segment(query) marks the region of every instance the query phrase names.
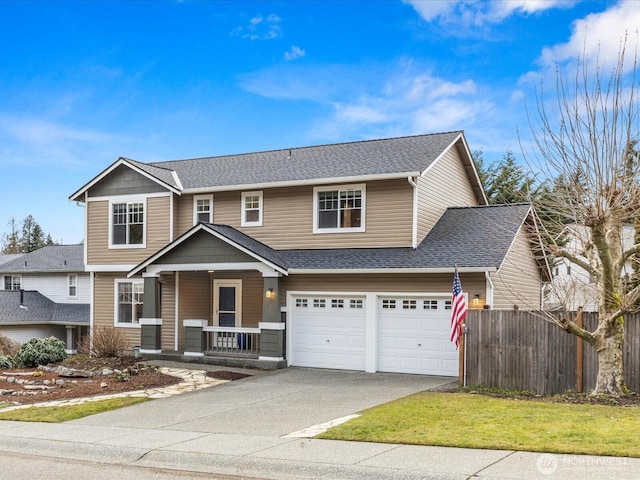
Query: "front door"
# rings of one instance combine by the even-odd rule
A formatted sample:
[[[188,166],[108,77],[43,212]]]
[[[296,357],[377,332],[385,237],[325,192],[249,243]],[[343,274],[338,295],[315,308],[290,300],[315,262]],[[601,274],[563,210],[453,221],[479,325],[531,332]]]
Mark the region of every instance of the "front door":
[[[222,327],[241,327],[241,293],[242,280],[214,280],[214,303],[213,301],[214,309],[213,321],[214,325]]]

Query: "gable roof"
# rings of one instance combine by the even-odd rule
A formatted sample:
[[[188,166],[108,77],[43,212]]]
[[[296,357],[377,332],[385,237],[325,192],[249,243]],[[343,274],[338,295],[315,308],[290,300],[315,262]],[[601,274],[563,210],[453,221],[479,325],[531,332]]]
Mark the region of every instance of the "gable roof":
[[[39,324],[43,323],[66,324],[89,324],[89,304],[68,304],[56,303],[36,291],[4,291],[0,292],[0,324]],[[23,307],[20,306],[20,296],[22,292],[23,298]]]
[[[262,263],[275,270],[283,274],[287,275],[286,266],[278,252],[264,244],[230,226],[205,223],[199,223],[178,238],[132,269],[127,275],[131,277],[141,272],[151,265],[158,261],[164,256],[177,249],[191,238],[193,238],[200,232],[205,232],[252,257],[258,262]]]
[[[379,248],[327,250],[284,250],[278,252],[285,261],[291,273],[314,272],[343,270],[367,272],[379,269],[390,270],[445,272],[452,271],[457,263],[461,271],[497,271],[502,264],[517,234],[531,212],[530,204],[506,205],[452,208],[447,209],[443,215],[417,248]]]
[[[46,246],[29,253],[17,255],[16,258],[4,263],[0,263],[0,273],[16,273],[71,272],[84,272],[84,244],[76,244],[74,245],[56,245]]]
[[[459,143],[468,164],[466,168],[471,172],[476,172],[462,131],[440,133],[305,147],[292,148],[241,154],[147,163],[121,158],[69,197],[73,201],[83,201],[85,192],[120,165],[126,165],[176,193],[193,193],[235,189],[249,189],[308,184],[361,181],[404,177],[421,175],[450,148]],[[481,202],[485,200],[477,176],[472,182]]]

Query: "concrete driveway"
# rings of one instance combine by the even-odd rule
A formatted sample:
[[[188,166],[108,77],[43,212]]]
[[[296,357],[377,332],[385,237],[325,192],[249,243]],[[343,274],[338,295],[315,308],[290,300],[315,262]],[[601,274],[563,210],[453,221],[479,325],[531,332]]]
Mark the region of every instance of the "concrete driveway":
[[[423,446],[334,441],[296,437],[289,434],[358,412],[369,407],[423,390],[436,388],[451,382],[451,378],[293,368],[278,371],[260,373],[252,377],[194,392],[156,400],[126,408],[60,424],[0,421],[0,472],[5,471],[6,453],[57,458],[67,461],[89,462],[97,470],[113,465],[141,468],[147,473],[159,468],[157,479],[174,479],[172,472],[179,471],[250,478],[286,480],[350,480],[359,479],[396,480],[464,480],[469,478],[527,480],[531,479],[560,480],[636,480],[640,471],[640,459],[546,454],[500,450],[480,450]],[[62,479],[62,469],[57,472],[47,471],[47,478]]]
[[[438,387],[456,380],[448,377],[431,377],[415,375],[393,374],[298,368],[289,368],[271,372],[262,372],[254,376],[196,392],[180,395],[81,419],[72,423],[88,425],[153,429],[163,429],[194,432],[278,437],[358,412],[364,409],[421,391]]]

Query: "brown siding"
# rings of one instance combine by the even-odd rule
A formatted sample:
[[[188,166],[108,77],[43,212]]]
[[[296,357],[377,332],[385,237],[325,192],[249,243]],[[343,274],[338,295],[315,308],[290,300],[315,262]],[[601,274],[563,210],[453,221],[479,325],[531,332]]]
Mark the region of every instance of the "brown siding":
[[[435,293],[452,293],[453,274],[388,274],[366,275],[354,274],[352,275],[291,275],[281,280],[281,300],[284,300],[286,291],[378,292]],[[463,290],[471,298],[477,293],[484,297],[485,287],[484,274],[480,273],[460,274]]]
[[[262,308],[263,280],[261,274],[254,272],[216,272],[214,276],[205,272],[181,272],[179,278],[179,310],[178,314],[179,350],[184,349],[184,328],[183,323],[185,319],[198,319],[207,320],[208,324],[212,324],[213,312],[213,279],[242,279],[242,327],[257,328],[258,324],[262,319]]]
[[[535,310],[540,309],[541,297],[541,282],[540,273],[528,240],[522,229],[515,239],[513,244],[498,272],[491,275],[494,286],[494,302],[493,309],[512,309],[516,304],[520,309]]]
[[[478,204],[469,179],[463,165],[461,156],[456,148],[452,147],[443,156],[427,173],[424,177],[418,178],[418,244],[422,241],[448,207],[456,207],[473,206]]]
[[[183,195],[179,197],[174,197],[175,204],[175,212],[176,220],[174,224],[174,238],[176,238],[194,226],[193,219],[193,203],[194,195]],[[214,207],[214,222],[216,222],[215,213],[215,204]]]
[[[92,201],[87,203],[88,215],[88,237],[87,241],[89,265],[126,265],[137,264],[147,258],[168,243],[170,238],[170,197],[166,196],[146,198],[146,248],[124,248],[108,249],[109,235],[109,201]]]
[[[300,248],[333,248],[411,246],[412,229],[412,189],[406,179],[370,182],[366,185],[366,231],[362,233],[330,234],[313,234],[313,187],[309,186],[263,189],[263,227],[240,227],[241,191],[214,193],[214,222],[232,226],[275,249]],[[179,217],[176,223],[179,229],[179,235],[193,226],[193,196],[186,195],[178,199],[177,213]]]
[[[161,316],[162,320],[161,333],[161,349],[171,351],[175,350],[175,344],[174,340],[175,334],[175,276],[171,274],[160,276],[161,288]]]

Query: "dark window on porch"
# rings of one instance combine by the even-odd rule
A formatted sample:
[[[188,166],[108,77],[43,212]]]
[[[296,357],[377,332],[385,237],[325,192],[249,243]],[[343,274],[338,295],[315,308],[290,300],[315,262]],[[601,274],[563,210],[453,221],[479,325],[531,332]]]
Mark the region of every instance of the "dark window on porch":
[[[224,327],[236,327],[236,287],[221,287],[219,289],[219,326]]]

